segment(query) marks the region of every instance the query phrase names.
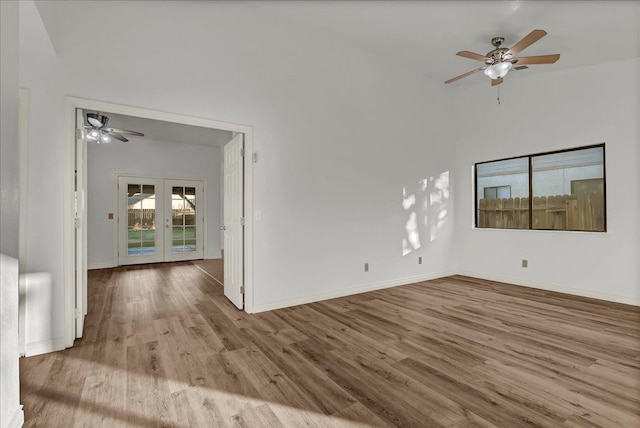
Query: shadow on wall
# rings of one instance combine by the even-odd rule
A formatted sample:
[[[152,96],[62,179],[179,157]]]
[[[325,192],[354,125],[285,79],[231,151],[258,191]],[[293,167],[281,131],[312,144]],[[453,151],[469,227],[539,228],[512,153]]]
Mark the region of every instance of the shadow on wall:
[[[414,191],[403,186],[402,208],[409,213],[405,226],[405,236],[402,240],[402,254],[405,256],[422,247],[422,241],[428,238],[430,243],[436,240],[440,229],[447,223],[447,202],[449,198],[449,170],[438,175],[423,179],[418,182]]]

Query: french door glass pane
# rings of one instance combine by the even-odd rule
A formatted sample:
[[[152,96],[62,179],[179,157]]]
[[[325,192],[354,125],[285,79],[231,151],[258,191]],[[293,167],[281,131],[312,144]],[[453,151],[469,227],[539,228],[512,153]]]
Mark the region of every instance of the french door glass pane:
[[[128,184],[127,192],[128,232],[128,241],[127,252],[129,256],[133,256],[152,255],[156,253],[155,236],[155,185]]]
[[[183,227],[174,227],[173,230],[173,235],[172,237],[174,241],[182,243],[184,239],[184,231]]]
[[[130,228],[128,231],[128,243],[132,244],[133,243],[137,243],[139,244],[141,240],[142,231],[138,229],[138,230]]]
[[[195,231],[196,187],[181,187],[174,186],[172,189],[171,203],[172,202],[172,252],[188,252],[196,250]]]

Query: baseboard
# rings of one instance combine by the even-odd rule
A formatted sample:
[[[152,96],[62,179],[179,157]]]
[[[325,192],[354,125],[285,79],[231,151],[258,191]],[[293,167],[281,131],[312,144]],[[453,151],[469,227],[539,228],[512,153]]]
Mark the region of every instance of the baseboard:
[[[19,405],[17,409],[15,410],[14,414],[7,424],[6,428],[19,428],[23,426],[24,422],[24,413],[23,406]]]
[[[44,341],[25,343],[25,356],[27,357],[47,353],[54,352],[62,350],[66,348],[64,338],[57,338],[59,339],[44,340]]]
[[[89,270],[112,268],[116,267],[116,265],[111,262],[100,262],[98,263],[93,263],[88,265],[87,268]]]
[[[428,274],[380,282],[367,285],[307,296],[258,305],[254,305],[251,313],[256,313],[279,309],[321,301],[331,299],[353,295],[388,288],[441,278],[453,275],[455,272],[439,272]]]
[[[458,271],[459,275],[516,285],[531,288],[557,292],[595,299],[636,306],[640,306],[640,299],[586,290],[576,288],[525,280],[509,278],[490,274],[467,271]]]

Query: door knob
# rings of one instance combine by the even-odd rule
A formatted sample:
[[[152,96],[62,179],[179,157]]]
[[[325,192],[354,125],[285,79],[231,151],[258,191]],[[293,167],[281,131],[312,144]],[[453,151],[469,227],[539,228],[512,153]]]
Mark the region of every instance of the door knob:
[[[222,225],[221,227],[220,225],[220,230],[224,231],[225,229],[226,231],[226,226]]]

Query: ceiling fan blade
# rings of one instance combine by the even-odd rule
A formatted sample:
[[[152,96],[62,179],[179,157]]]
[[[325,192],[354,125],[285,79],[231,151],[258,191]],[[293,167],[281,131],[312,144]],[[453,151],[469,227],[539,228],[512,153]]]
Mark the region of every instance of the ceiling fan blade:
[[[87,120],[90,124],[92,126],[96,128],[103,128],[107,126],[109,119],[107,116],[102,115],[98,113],[87,113],[86,116],[87,116]]]
[[[139,136],[144,136],[144,134],[136,131],[127,130],[123,129],[115,128],[105,128],[104,130],[108,132],[115,132],[121,134]]]
[[[534,30],[509,49],[506,54],[510,54],[515,56],[517,54],[546,35],[546,31],[537,29],[539,30]]]
[[[502,83],[503,82],[503,78],[498,78],[496,79],[492,79],[491,84],[491,86],[496,86]]]
[[[444,82],[446,84],[451,83],[458,80],[468,76],[485,69],[487,67],[486,66],[468,72],[464,74],[457,76]]]
[[[108,132],[104,132],[113,138],[123,142],[128,142],[129,140],[123,136],[118,133],[110,131]]]
[[[468,51],[461,51],[456,54],[456,55],[479,61],[483,61],[489,60],[489,58],[483,55],[478,54]]]
[[[551,64],[556,62],[559,58],[561,54],[551,54],[547,55],[524,57],[516,58],[514,63],[518,65],[537,64]]]

